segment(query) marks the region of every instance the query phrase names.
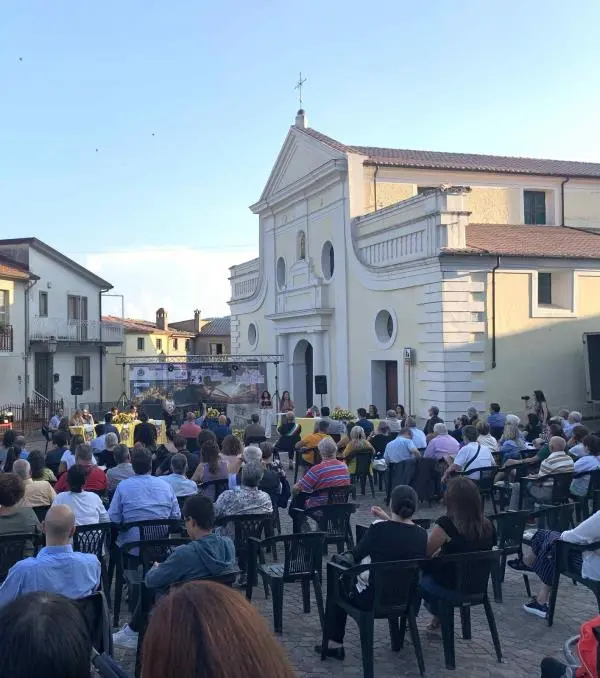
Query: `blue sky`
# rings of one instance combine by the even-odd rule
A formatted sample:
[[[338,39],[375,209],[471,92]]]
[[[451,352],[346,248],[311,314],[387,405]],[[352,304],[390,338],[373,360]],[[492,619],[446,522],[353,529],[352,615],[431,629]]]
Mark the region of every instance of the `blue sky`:
[[[207,316],[228,312],[228,267],[257,254],[258,223],[247,207],[258,198],[298,106],[294,84],[300,70],[307,74],[304,102],[312,126],[346,143],[593,160],[600,161],[599,107],[600,2],[436,0],[424,4],[402,0],[359,1],[207,0],[54,0],[2,0],[0,11],[0,232],[3,237],[35,235],[103,275],[125,296],[127,315],[150,317],[159,305],[168,308],[172,320],[191,316],[192,309],[199,306]]]

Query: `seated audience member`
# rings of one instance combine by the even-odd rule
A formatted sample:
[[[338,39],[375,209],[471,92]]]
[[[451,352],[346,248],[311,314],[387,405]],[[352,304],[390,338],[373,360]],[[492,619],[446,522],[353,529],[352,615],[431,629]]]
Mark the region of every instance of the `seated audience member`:
[[[490,432],[498,441],[500,438],[504,428],[506,416],[501,411],[501,406],[497,403],[491,403],[489,408],[490,414],[488,415],[487,422],[490,427]]]
[[[365,432],[361,425],[356,424],[351,430],[350,435],[350,440],[344,451],[343,456],[344,460],[348,466],[348,470],[351,475],[356,473],[357,460],[356,459],[357,455],[362,454],[369,455],[371,462],[375,455],[375,451],[370,442],[366,440]],[[372,476],[372,469],[369,464],[369,471]]]
[[[95,454],[102,452],[106,449],[106,435],[108,435],[104,433],[104,424],[96,424],[95,429],[96,437],[89,442]]]
[[[267,493],[259,489],[263,474],[262,466],[258,462],[246,463],[242,468],[241,487],[234,490],[227,490],[219,495],[215,503],[215,514],[217,518],[239,515],[271,513],[273,509],[270,497]]]
[[[266,441],[260,444],[260,448],[262,455],[261,461],[263,470],[263,476],[259,488],[272,496],[281,494],[281,484],[282,478],[285,478],[285,473],[281,466],[280,462],[273,459],[273,453],[274,447],[272,443]]]
[[[150,618],[142,649],[142,678],[190,678],[198,676],[229,678],[295,678],[295,673],[282,647],[274,638],[265,620],[257,610],[236,591],[218,583],[194,581],[178,587],[159,601]],[[231,646],[232,638],[243,651],[232,652]]]
[[[385,448],[384,457],[385,461],[389,463],[397,463],[415,458],[420,456],[419,452],[412,440],[412,434],[409,428],[403,428],[399,433],[397,437],[389,442]]]
[[[186,416],[186,420],[184,424],[180,427],[179,431],[179,435],[180,435],[187,439],[192,439],[196,440],[202,429],[196,422],[195,412],[187,412]]]
[[[222,443],[221,450],[221,459],[227,462],[230,475],[236,475],[240,470],[242,463],[243,446],[241,441],[236,436],[230,435],[231,436],[226,436]]]
[[[591,433],[585,426],[580,425],[576,425],[572,428],[570,437],[568,440],[566,449],[571,456],[578,458],[585,454],[583,442],[586,437]]]
[[[396,411],[392,409],[387,411],[386,416],[385,422],[388,426],[391,433],[397,433],[401,430],[402,426],[402,422],[398,418]]]
[[[327,503],[329,488],[350,486],[350,474],[346,464],[336,459],[337,446],[331,437],[325,437],[319,442],[318,447],[322,459],[320,463],[310,468],[292,489],[292,494],[295,498],[292,508],[302,508],[303,505],[309,508]],[[303,494],[303,499],[297,500],[299,493]]]
[[[84,424],[85,425],[89,425],[94,426],[94,420],[93,416],[87,408],[82,409],[82,417]]]
[[[413,444],[415,445],[420,452],[424,452],[427,446],[426,437],[424,433],[418,428],[417,428],[415,419],[412,417],[406,417],[406,427],[411,431]]]
[[[33,481],[29,461],[18,459],[13,463],[13,472],[23,480],[25,489],[24,496],[19,505],[23,507],[31,507],[50,506],[57,495],[49,482],[43,480]]]
[[[396,415],[399,420],[400,421],[402,426],[404,426],[404,421],[406,417],[406,414],[404,406],[402,404],[398,404],[395,409]]]
[[[380,420],[376,429],[369,438],[369,441],[374,449],[377,457],[382,457],[385,451],[385,447],[391,440],[389,425],[386,420]]]
[[[322,439],[329,437],[328,432],[329,422],[322,420],[317,423],[317,428],[315,432],[308,435],[298,442],[295,447],[302,455],[303,460],[309,464],[315,464],[315,459],[314,450]]]
[[[490,428],[488,423],[483,421],[484,420],[479,420],[476,426],[478,434],[477,442],[482,445],[486,446],[493,452],[498,452],[498,442],[495,437],[490,434]]]
[[[476,426],[479,420],[479,412],[476,407],[471,406],[467,410],[466,414],[469,422],[468,425]]]
[[[328,423],[327,433],[330,435],[342,436],[345,432],[344,422],[334,419],[330,418],[330,408],[326,407],[322,407],[320,411],[320,419]],[[319,417],[319,412],[317,409],[316,417]]]
[[[152,453],[145,448],[135,448],[132,455],[132,465],[135,475],[130,478],[121,481],[117,486],[108,511],[110,521],[118,525],[145,520],[172,519],[179,520],[181,515],[177,499],[170,485],[151,475],[152,463]],[[120,547],[124,543],[138,540],[137,530],[135,528],[117,536],[117,543]]]
[[[77,409],[76,409],[73,414],[70,421],[70,426],[77,427],[82,426],[84,425],[84,421],[83,419],[81,410]]]
[[[14,447],[15,447],[16,459],[22,459],[26,460],[30,454],[26,448],[26,438],[22,435],[18,435],[15,440]]]
[[[134,444],[140,442],[146,447],[151,450],[155,449],[157,438],[157,430],[155,425],[149,421],[148,415],[145,411],[140,414],[140,423],[136,424],[134,431]],[[200,428],[193,424],[194,428],[199,432]],[[197,433],[193,437],[196,437]]]
[[[82,444],[77,447],[75,454],[76,464],[80,466],[84,469],[86,475],[85,484],[83,489],[88,491],[103,492],[107,490],[107,485],[106,474],[95,464],[95,460],[90,446],[86,444]],[[68,486],[67,474],[63,474],[56,483],[55,490],[59,493],[67,490]]]
[[[370,419],[379,419],[379,416],[377,408],[375,405],[371,404],[368,409],[367,417]]]
[[[84,490],[86,479],[86,468],[77,464],[69,469],[65,475],[67,477],[68,491],[64,491],[57,495],[53,503],[54,506],[63,505],[69,506],[75,516],[75,522],[76,526],[94,524],[109,521],[108,514],[104,505],[101,499],[96,493]]]
[[[460,475],[449,480],[446,496],[446,515],[439,517],[428,537],[427,548],[427,556],[432,558],[431,563],[423,568],[424,572],[421,582],[421,590],[425,605],[433,616],[429,629],[439,628],[439,599],[452,598],[456,587],[456,574],[454,568],[436,566],[435,555],[448,555],[491,550],[496,542],[494,526],[484,515],[479,490],[473,481]],[[476,431],[474,426],[466,428]]]
[[[72,435],[68,450],[66,450],[61,458],[60,465],[58,471],[59,476],[66,472],[70,467],[76,463],[75,456],[75,452],[80,445],[86,444],[82,435]],[[95,457],[92,456],[93,463],[97,464]]]
[[[566,422],[563,427],[564,431],[565,438],[569,439],[575,426],[581,425],[582,417],[582,413],[575,411],[571,411],[568,416]]]
[[[55,472],[58,472],[62,457],[69,448],[67,442],[67,436],[63,431],[58,431],[53,434],[52,440],[55,447],[46,453],[46,465],[51,469],[56,480]],[[45,479],[49,480],[51,479],[47,478]]]
[[[162,463],[172,454],[178,453],[174,443],[174,439],[177,434],[173,428],[166,428],[165,435],[168,441],[165,443],[160,443],[153,454],[153,475],[159,475],[158,470]]]
[[[266,437],[265,432],[265,428],[259,423],[260,417],[256,412],[251,415],[251,423],[244,429],[244,444],[247,445],[256,442],[258,438],[260,442]]]
[[[501,456],[502,464],[506,463],[509,459],[517,460],[521,459],[521,452],[526,449],[526,443],[519,429],[520,419],[515,415],[510,414],[506,416],[505,425],[502,436],[499,442],[499,449]]]
[[[542,433],[542,427],[540,423],[539,418],[537,414],[529,412],[527,416],[528,416],[528,422],[525,428],[525,438],[526,442],[531,443],[535,440],[541,437]]]
[[[510,459],[505,462],[505,466],[527,465],[534,467],[538,466],[550,455],[549,442],[539,439],[533,443],[537,451],[534,456],[518,460]],[[548,428],[550,439],[553,437],[562,437],[562,426],[557,423],[551,423]]]
[[[58,430],[58,427],[62,418],[63,418],[64,414],[63,410],[59,408],[55,413],[50,419],[48,424],[48,428],[51,433],[53,433]]]
[[[300,441],[302,429],[300,425],[296,423],[294,412],[288,412],[281,418],[281,423],[277,429],[278,434],[280,436],[276,443],[276,449],[279,453],[284,452],[288,454],[289,468],[293,468],[293,460],[295,445]]]
[[[16,473],[6,472],[0,475],[0,535],[19,533],[30,533],[36,535],[40,535],[40,525],[35,513],[31,507],[18,506],[25,494],[25,485],[22,479]]]
[[[425,435],[433,433],[433,428],[436,423],[445,423],[439,416],[439,408],[436,406],[431,406],[428,411],[429,417],[426,422],[423,431]]]
[[[177,497],[192,495],[198,493],[198,485],[192,480],[187,478],[186,474],[187,470],[187,460],[185,455],[177,453],[171,457],[171,474],[160,476],[160,479],[169,484]]]
[[[218,422],[213,431],[220,445],[222,443],[225,437],[232,434],[231,428],[225,415],[220,415],[218,418]]]
[[[373,424],[369,420],[367,416],[367,412],[365,408],[360,408],[357,410],[358,418],[355,425],[361,427],[367,437],[373,432]]]
[[[130,451],[126,444],[118,444],[113,451],[113,454],[116,465],[112,468],[108,469],[106,473],[107,487],[109,494],[113,492],[121,481],[131,477],[135,475],[131,463]]]
[[[187,461],[187,477],[191,478],[193,475],[198,465],[198,455],[189,451],[187,447],[186,439],[182,436],[178,434],[175,437],[173,442],[176,450],[175,454],[180,454],[185,456]],[[174,454],[169,454],[169,456],[165,458],[157,470],[156,475],[161,476],[165,474],[171,473],[171,461]]]
[[[3,471],[8,456],[8,452],[14,445],[16,438],[16,433],[11,429],[7,429],[3,434],[2,443],[0,446],[0,471]]]
[[[574,464],[572,458],[564,452],[566,443],[563,437],[552,437],[549,442],[549,448],[550,452],[549,456],[542,461],[538,474],[530,477],[531,479],[542,478],[549,475],[560,473],[566,473],[574,471]],[[530,483],[526,487],[526,495],[523,499],[523,506],[531,508],[534,500],[538,503],[542,504],[547,503],[552,500],[552,490],[553,482],[549,479],[547,482],[534,484]],[[520,498],[520,485],[513,482],[510,505],[510,510],[518,510]]]
[[[92,647],[91,635],[83,622],[81,611],[75,602],[63,596],[41,591],[20,596],[0,609],[0,635],[3,645],[2,676],[14,678],[89,678]]]
[[[584,454],[575,461],[574,468],[575,475],[600,470],[600,437],[593,435],[587,435],[583,440],[582,444],[584,449]],[[590,475],[584,475],[578,478],[574,478],[571,484],[570,491],[576,499],[586,497],[588,491],[590,479]]]
[[[454,420],[454,430],[449,433],[461,444],[463,440],[463,429],[469,425],[467,415],[462,415]]]
[[[118,429],[112,424],[113,418],[112,411],[105,414],[104,418],[104,422],[103,434],[111,433],[115,433],[119,442],[120,442],[120,438]]]
[[[372,512],[378,519],[369,528],[360,541],[351,552],[355,564],[418,559],[426,559],[428,538],[427,531],[412,522],[412,517],[418,505],[418,498],[414,489],[405,485],[399,485],[392,491],[390,504],[391,518],[379,507],[372,507]],[[333,615],[328,620],[328,639],[340,647],[329,647],[328,655],[343,660],[345,655],[343,645],[347,615],[344,609],[336,604]],[[345,597],[362,609],[369,609],[373,604],[373,591],[369,584],[368,570],[356,578],[352,592]],[[321,646],[315,646],[315,651],[321,654]]]
[[[434,436],[430,441],[424,453],[424,458],[432,458],[438,460],[446,460],[450,457],[454,457],[458,453],[460,446],[458,442],[453,436],[449,435],[446,425],[442,423],[439,423],[434,425]]]
[[[215,521],[215,513],[212,501],[207,496],[197,495],[186,500],[183,509],[183,515],[187,532],[190,538],[190,542],[175,549],[164,562],[153,568],[146,574],[144,582],[149,589],[157,590],[166,589],[175,584],[238,572],[234,543],[227,537],[217,535],[212,532]],[[142,610],[138,604],[129,624],[113,635],[114,646],[136,649],[139,631],[142,621]]]
[[[478,433],[475,426],[466,426],[463,430],[463,436],[464,446],[460,449],[453,462],[449,467],[442,478],[442,482],[446,482],[451,475],[457,472],[468,472],[468,476],[474,480],[480,479],[480,474],[476,469],[495,466],[495,461],[489,448],[477,442],[478,437]]]
[[[52,484],[56,483],[56,477],[52,470],[46,466],[46,454],[40,450],[35,449],[31,451],[27,460],[30,464],[31,476],[34,481],[46,481]]]
[[[539,592],[530,602],[523,605],[523,609],[527,612],[542,618],[547,618],[548,604],[554,573],[554,562],[552,545],[558,539],[566,542],[583,545],[600,541],[600,510],[573,529],[561,533],[547,530],[536,530],[531,542],[531,550],[527,550],[524,554],[524,563],[536,573],[542,582]],[[583,552],[582,574],[584,578],[595,581],[600,581],[600,553],[596,550]],[[581,564],[581,553],[576,556]]]
[[[244,464],[253,463],[262,463],[262,451],[259,446],[254,445],[250,445],[245,447],[242,455],[243,462]]]
[[[43,529],[46,539],[46,546],[40,550],[36,557],[30,557],[16,563],[10,570],[6,579],[0,588],[0,606],[4,606],[19,596],[36,591],[61,594],[69,598],[80,598],[90,595],[99,587],[101,568],[96,555],[74,552],[71,542],[75,529],[75,518],[71,509],[67,506],[54,506],[49,509],[43,524]]]
[[[105,440],[104,449],[99,452],[95,452],[94,454],[97,464],[108,469],[113,468],[116,464],[114,457],[114,450],[119,443],[117,437],[114,433],[108,433],[104,436]]]
[[[218,444],[215,438],[204,443],[200,449],[202,461],[197,467],[192,477],[193,483],[198,483],[228,478],[229,472],[228,462],[221,458]]]

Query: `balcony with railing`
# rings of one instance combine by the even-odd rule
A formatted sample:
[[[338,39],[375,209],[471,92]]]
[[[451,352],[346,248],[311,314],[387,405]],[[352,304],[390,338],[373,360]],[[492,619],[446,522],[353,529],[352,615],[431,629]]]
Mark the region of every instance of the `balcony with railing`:
[[[241,301],[249,298],[253,296],[257,289],[260,281],[260,274],[259,259],[255,259],[230,268],[231,275],[230,278],[232,292],[231,301]]]
[[[0,325],[0,352],[13,352],[13,325]]]
[[[96,320],[80,320],[60,318],[34,317],[31,322],[30,333],[30,340],[34,342],[39,341],[48,341],[53,339],[59,342],[87,342],[107,344],[121,344],[124,340],[124,331],[122,325],[115,323]]]

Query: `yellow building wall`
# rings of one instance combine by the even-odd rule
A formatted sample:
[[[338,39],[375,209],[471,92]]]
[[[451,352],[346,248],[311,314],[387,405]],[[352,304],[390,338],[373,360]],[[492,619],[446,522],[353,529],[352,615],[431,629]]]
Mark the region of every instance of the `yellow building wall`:
[[[379,179],[377,181],[377,209],[381,209],[398,202],[413,197],[416,193],[415,186],[411,183],[384,182]],[[365,213],[375,211],[375,189],[372,177],[365,180],[364,189],[365,187]]]
[[[467,196],[467,207],[471,214],[469,219],[471,223],[519,224],[523,222],[521,200],[522,190],[505,188],[506,189],[483,187],[471,187],[471,191]]]
[[[590,186],[583,190],[569,190],[568,184],[565,185],[565,221],[566,225],[579,227],[600,229],[600,188]]]
[[[532,318],[530,312],[530,299],[531,277],[529,273],[507,273],[497,272],[496,277],[496,368],[491,370],[491,342],[492,332],[491,273],[488,277],[487,294],[488,322],[488,340],[486,346],[486,390],[489,401],[500,402],[504,411],[523,415],[522,395],[531,395],[534,389],[541,389],[545,394],[552,412],[562,408],[586,411],[586,392],[582,336],[584,332],[600,331],[600,277],[579,275],[576,285],[577,303],[577,318]]]

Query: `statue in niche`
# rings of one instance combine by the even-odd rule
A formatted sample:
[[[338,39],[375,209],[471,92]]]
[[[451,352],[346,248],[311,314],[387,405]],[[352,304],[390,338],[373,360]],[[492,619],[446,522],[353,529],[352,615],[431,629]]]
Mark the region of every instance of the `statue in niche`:
[[[299,236],[299,259],[301,260],[305,260],[306,256],[306,240],[305,233],[302,231]]]

